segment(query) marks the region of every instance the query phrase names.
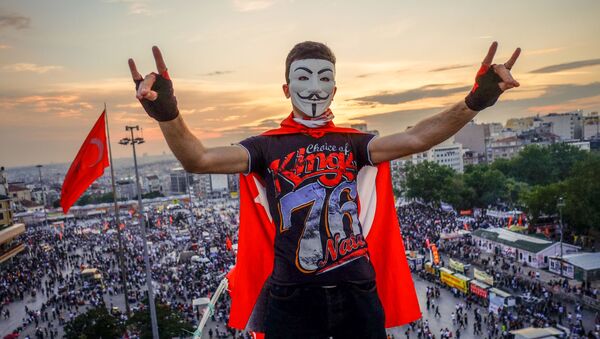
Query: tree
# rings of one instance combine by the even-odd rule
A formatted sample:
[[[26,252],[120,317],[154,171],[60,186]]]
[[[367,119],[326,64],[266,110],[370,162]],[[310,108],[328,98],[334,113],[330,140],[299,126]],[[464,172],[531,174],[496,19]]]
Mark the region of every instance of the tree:
[[[120,338],[125,330],[124,326],[116,317],[109,313],[104,305],[94,308],[93,308],[82,314],[81,314],[65,325],[65,338],[70,339],[99,339]]]
[[[549,152],[551,160],[552,172],[550,173],[552,181],[559,181],[564,179],[571,175],[571,170],[575,164],[586,159],[587,153],[572,145],[561,143],[556,143],[548,146],[547,151]]]
[[[586,159],[575,164],[572,171],[570,178],[565,181],[565,210],[564,208],[565,219],[570,226],[580,232],[595,231],[600,230],[600,175],[597,173],[600,168],[600,155],[589,154]]]
[[[472,207],[477,207],[484,208],[495,203],[499,200],[503,200],[508,196],[507,191],[507,185],[506,178],[502,172],[496,169],[491,168],[486,165],[479,165],[475,166],[467,166],[463,175],[466,186],[470,188],[474,193],[474,198],[472,203]]]
[[[526,183],[518,181],[510,177],[506,179],[506,184],[507,192],[506,197],[508,202],[511,207],[521,205],[521,200],[519,199],[531,189]]]
[[[510,159],[500,158],[492,162],[490,166],[492,168],[501,171],[505,176],[510,177],[515,177],[513,169],[514,165],[514,159]]]
[[[150,199],[159,197],[163,197],[165,196],[161,193],[157,191],[152,191],[154,192],[150,192],[143,194],[142,193],[142,198],[145,199]]]
[[[534,187],[529,191],[524,193],[521,199],[524,203],[529,216],[534,224],[537,223],[538,218],[543,215],[556,215],[558,212],[557,205],[558,199],[564,192],[565,188],[565,184],[561,182],[543,186],[539,185]]]
[[[552,160],[549,152],[544,147],[536,145],[527,145],[513,160],[511,173],[517,180],[525,182],[531,185],[545,185],[556,181],[552,174]]]
[[[157,319],[159,331],[159,338],[168,338],[186,336],[194,330],[193,326],[185,320],[181,314],[167,305],[158,302],[157,299],[156,307]],[[148,298],[144,302],[145,307],[135,312],[128,321],[127,324],[131,326],[138,331],[141,339],[152,338],[152,334],[150,312],[148,304]]]
[[[450,204],[455,208],[459,210],[465,210],[470,209],[474,206],[474,202],[476,199],[476,195],[474,190],[466,185],[463,176],[456,175],[451,178],[448,185],[443,191],[442,200]]]
[[[406,187],[406,196],[409,198],[419,198],[428,203],[439,203],[443,197],[447,196],[447,189],[451,184],[452,179],[456,173],[450,168],[433,162],[425,161],[416,165],[410,163],[405,167],[406,173],[405,181],[403,186]]]

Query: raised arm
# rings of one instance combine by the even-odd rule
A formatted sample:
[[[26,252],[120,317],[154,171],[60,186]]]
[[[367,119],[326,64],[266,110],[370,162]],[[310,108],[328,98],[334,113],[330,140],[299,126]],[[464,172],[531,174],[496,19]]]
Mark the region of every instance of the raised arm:
[[[405,156],[425,151],[449,138],[476,116],[478,112],[485,108],[493,105],[504,91],[521,85],[511,76],[510,72],[520,53],[520,48],[516,49],[512,56],[505,64],[497,65],[492,64],[493,58],[498,46],[495,41],[490,47],[488,53],[484,59],[481,67],[476,76],[475,85],[465,99],[438,114],[422,120],[413,127],[406,131],[375,139],[370,143],[369,148],[371,159],[375,164],[396,159]]]
[[[149,115],[158,121],[162,132],[171,150],[187,172],[196,173],[239,173],[248,171],[248,153],[239,146],[229,146],[209,148],[203,146],[199,139],[189,130],[178,110],[173,88],[163,57],[158,47],[154,46],[152,49],[158,72],[148,74],[144,79],[137,69],[133,59],[129,59],[129,66],[136,88],[136,97]]]

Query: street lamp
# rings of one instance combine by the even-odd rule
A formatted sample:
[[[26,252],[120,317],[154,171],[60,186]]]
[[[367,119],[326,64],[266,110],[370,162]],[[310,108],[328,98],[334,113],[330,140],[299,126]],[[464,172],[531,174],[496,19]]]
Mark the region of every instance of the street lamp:
[[[562,213],[562,209],[563,209],[565,205],[563,197],[558,197],[557,207],[559,211],[559,216],[560,236],[560,275],[563,276],[563,228]]]
[[[44,166],[40,164],[35,166],[38,168],[39,174],[39,182],[42,192],[42,197],[44,213],[44,223],[47,228],[48,225],[47,215],[46,206],[46,196],[45,191],[42,180],[42,177],[41,168]]]
[[[189,227],[193,226],[195,222],[195,218],[193,210],[192,192],[193,184],[193,180],[190,181],[191,173],[189,173],[185,172],[186,176],[186,182],[188,190],[189,200],[190,221],[190,223]]]
[[[149,260],[146,230],[147,224],[142,203],[141,186],[140,182],[137,162],[136,149],[135,145],[145,143],[144,139],[140,137],[134,137],[133,130],[139,131],[139,125],[133,126],[126,126],[126,130],[131,132],[131,138],[122,138],[119,142],[119,144],[124,145],[132,144],[135,171],[138,202],[138,213],[142,236],[143,242],[144,259],[146,272],[146,279],[148,291],[149,303],[151,318],[152,331],[154,339],[159,339],[158,332],[157,318],[154,300],[150,259]]]

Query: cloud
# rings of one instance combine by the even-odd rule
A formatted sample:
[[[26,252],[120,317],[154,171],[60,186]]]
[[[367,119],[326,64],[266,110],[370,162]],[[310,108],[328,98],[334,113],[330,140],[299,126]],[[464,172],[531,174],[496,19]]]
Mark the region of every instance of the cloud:
[[[404,103],[421,99],[447,96],[461,92],[465,92],[471,88],[471,86],[450,87],[446,84],[431,84],[418,88],[400,92],[388,93],[390,92],[383,92],[379,94],[351,99],[352,101],[356,101],[362,105],[379,104],[390,105]]]
[[[0,49],[7,49],[12,47],[9,45],[4,44],[0,44]]]
[[[586,67],[591,66],[600,65],[600,59],[588,59],[590,60],[585,60],[567,63],[559,64],[548,66],[531,71],[530,73],[553,73],[568,70]]]
[[[248,12],[262,10],[266,9],[272,6],[277,1],[271,0],[233,0],[233,7],[235,11],[242,12]]]
[[[216,76],[228,74],[233,73],[233,71],[229,70],[221,71],[219,70],[211,72],[202,74],[200,75],[203,76]]]
[[[150,8],[146,0],[107,0],[108,3],[121,3],[128,4],[129,14],[136,15],[141,15],[150,16],[155,15],[160,12]]]
[[[507,119],[555,112],[565,112],[577,109],[583,109],[587,111],[600,111],[600,82],[584,84],[572,84],[550,85],[541,88],[541,94],[534,98],[510,99],[510,92],[502,96],[496,105],[485,110],[475,118],[480,122],[500,122],[504,124]],[[404,131],[408,126],[413,126],[419,121],[427,117],[440,112],[448,106],[441,105],[436,107],[418,109],[403,109],[373,114],[358,114],[352,117],[353,121],[363,121],[368,124],[369,129],[377,129],[383,135]]]
[[[29,63],[16,63],[14,64],[6,65],[1,68],[6,71],[17,72],[30,72],[42,74],[52,70],[58,70],[64,68],[61,66],[55,66],[51,65],[45,66]]]
[[[440,72],[450,70],[452,70],[466,68],[474,66],[470,64],[454,64],[456,65],[451,65],[443,67],[433,69],[428,72]]]
[[[11,27],[15,29],[24,29],[29,28],[31,18],[16,14],[8,14],[0,13],[0,30],[7,27]]]
[[[562,47],[556,47],[554,48],[550,48],[534,50],[525,50],[522,52],[524,56],[525,55],[529,56],[536,55],[540,55],[553,53],[565,49]]]

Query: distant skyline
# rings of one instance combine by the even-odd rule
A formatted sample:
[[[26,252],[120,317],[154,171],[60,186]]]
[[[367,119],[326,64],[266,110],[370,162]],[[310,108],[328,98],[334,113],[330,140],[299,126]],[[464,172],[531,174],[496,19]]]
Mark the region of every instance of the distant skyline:
[[[505,122],[510,118],[582,109],[587,112],[600,110],[600,23],[597,18],[600,8],[599,1],[509,0],[499,4],[489,1],[350,1],[240,0],[212,1],[97,0],[81,1],[73,0],[4,0],[0,6],[0,131],[0,165],[10,167],[71,161],[107,102],[114,158],[128,157],[131,151],[115,142],[125,136],[124,125],[140,124],[147,142],[140,146],[140,153],[154,155],[169,151],[156,122],[147,116],[136,100],[126,61],[132,56],[143,74],[155,71],[150,47],[157,44],[161,49],[173,79],[180,110],[191,129],[208,146],[226,145],[276,126],[290,111],[290,103],[282,94],[285,57],[294,44],[306,40],[322,41],[331,47],[337,58],[337,92],[332,108],[338,125],[362,122],[384,135],[400,131],[462,99],[472,84],[475,73],[491,42],[500,42],[495,63],[505,62],[517,46],[524,50],[512,72],[522,87],[507,92],[495,106],[480,113],[476,122]]]

